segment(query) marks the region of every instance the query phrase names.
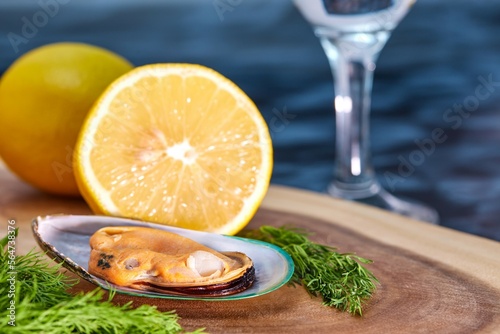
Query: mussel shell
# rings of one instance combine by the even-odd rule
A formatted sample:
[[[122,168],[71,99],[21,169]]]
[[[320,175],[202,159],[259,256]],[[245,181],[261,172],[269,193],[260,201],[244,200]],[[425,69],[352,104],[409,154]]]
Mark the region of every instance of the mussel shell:
[[[169,299],[226,300],[235,300],[256,297],[273,291],[284,285],[291,277],[294,271],[293,262],[289,255],[280,248],[264,242],[254,240],[184,229],[129,219],[104,216],[84,215],[54,215],[35,218],[32,223],[32,228],[35,239],[47,255],[84,279],[105,289],[112,289],[120,293],[138,296]],[[181,288],[180,292],[177,288],[155,286],[149,282],[152,291],[144,291],[140,287],[130,288],[122,287],[112,284],[93,275],[88,272],[88,261],[90,253],[89,238],[99,229],[108,226],[135,226],[150,227],[179,234],[221,252],[241,251],[250,257],[254,264],[253,269],[248,271],[241,280],[234,282],[230,288],[233,292],[251,283],[250,287],[241,292],[229,295],[222,294],[216,295],[211,293],[212,289],[218,289],[222,291],[227,287],[213,286],[200,292],[197,287]]]

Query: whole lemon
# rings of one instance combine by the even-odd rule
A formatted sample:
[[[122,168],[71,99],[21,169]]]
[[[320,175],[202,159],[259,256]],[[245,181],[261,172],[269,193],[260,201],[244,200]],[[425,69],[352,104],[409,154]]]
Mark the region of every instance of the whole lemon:
[[[15,61],[4,74],[0,81],[0,157],[11,170],[26,182],[41,190],[53,194],[79,196],[78,188],[73,174],[72,161],[73,149],[83,120],[95,101],[110,83],[133,67],[127,60],[103,48],[81,43],[57,43],[43,46],[30,51]]]

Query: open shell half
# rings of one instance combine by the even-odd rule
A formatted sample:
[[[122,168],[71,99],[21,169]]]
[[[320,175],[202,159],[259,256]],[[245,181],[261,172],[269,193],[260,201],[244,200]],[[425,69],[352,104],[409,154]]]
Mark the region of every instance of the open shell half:
[[[264,242],[254,240],[178,228],[136,220],[104,216],[86,215],[54,215],[35,218],[32,223],[32,228],[35,239],[47,255],[84,279],[105,289],[112,289],[119,293],[150,298],[196,300],[236,300],[255,297],[274,291],[286,283],[291,277],[294,271],[293,262],[289,255],[280,248]],[[181,293],[164,289],[160,291],[144,290],[138,287],[128,287],[114,284],[89,272],[88,264],[91,252],[90,239],[98,230],[106,227],[148,227],[158,231],[167,231],[192,240],[217,252],[225,254],[236,250],[244,254],[252,260],[255,278],[253,284],[248,288],[240,292],[228,295],[190,294]],[[132,267],[135,263],[129,263]]]

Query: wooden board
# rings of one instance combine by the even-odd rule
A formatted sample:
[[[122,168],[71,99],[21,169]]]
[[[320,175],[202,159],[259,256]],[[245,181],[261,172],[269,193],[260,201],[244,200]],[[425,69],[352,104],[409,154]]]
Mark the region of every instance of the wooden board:
[[[226,302],[176,301],[133,297],[134,305],[148,303],[156,305],[162,310],[175,310],[182,317],[181,324],[189,331],[203,326],[211,333],[274,333],[293,332],[330,333],[334,331],[349,333],[478,333],[500,333],[500,243],[412,220],[369,207],[299,190],[273,186],[261,207],[248,228],[256,228],[264,224],[279,226],[286,224],[307,228],[315,233],[314,240],[375,260],[370,268],[381,281],[374,297],[366,304],[364,317],[354,317],[322,305],[320,299],[309,296],[303,288],[286,286],[272,293],[254,299]],[[14,219],[20,231],[16,244],[18,253],[24,253],[36,246],[30,230],[30,222],[34,216],[58,213],[75,214],[92,214],[81,199],[65,199],[42,194],[19,181],[0,166],[0,220],[2,235],[6,232],[7,219]],[[130,296],[116,295],[115,301],[120,304],[131,300]],[[95,288],[88,283],[81,283],[75,290],[89,290]]]

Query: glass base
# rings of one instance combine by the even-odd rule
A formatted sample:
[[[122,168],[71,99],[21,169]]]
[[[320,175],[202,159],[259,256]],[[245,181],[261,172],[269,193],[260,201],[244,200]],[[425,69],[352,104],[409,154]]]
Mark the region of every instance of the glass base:
[[[356,190],[348,190],[339,188],[333,183],[327,188],[327,193],[334,197],[351,200],[373,206],[390,211],[395,212],[408,217],[433,224],[439,224],[439,216],[436,210],[424,204],[418,203],[414,201],[400,199],[387,192],[378,184],[374,184],[369,188],[362,191]]]

